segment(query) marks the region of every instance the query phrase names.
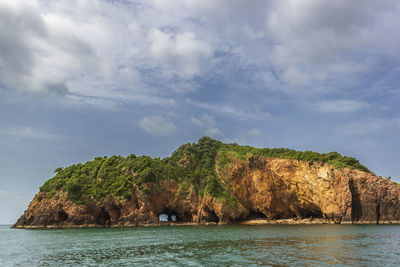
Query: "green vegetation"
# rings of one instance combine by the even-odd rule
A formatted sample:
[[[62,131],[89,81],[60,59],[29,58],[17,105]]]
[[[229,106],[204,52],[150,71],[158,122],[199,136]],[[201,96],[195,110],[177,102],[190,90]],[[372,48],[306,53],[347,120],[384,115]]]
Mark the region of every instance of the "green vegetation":
[[[130,199],[135,186],[146,195],[152,190],[162,190],[161,182],[166,179],[172,179],[176,181],[181,193],[188,193],[193,190],[200,195],[209,195],[222,201],[234,208],[238,207],[236,201],[230,191],[229,186],[217,175],[215,167],[217,160],[220,170],[226,170],[232,159],[247,160],[249,156],[258,156],[302,160],[314,162],[327,162],[338,168],[346,167],[370,172],[366,167],[362,165],[354,158],[343,156],[336,152],[322,154],[310,151],[303,152],[282,148],[271,149],[267,148],[256,148],[234,144],[226,144],[208,137],[203,137],[196,143],[182,145],[169,157],[163,159],[144,156],[137,157],[134,153],[126,157],[119,156],[103,157],[98,157],[83,164],[76,164],[65,168],[59,167],[54,170],[55,176],[41,186],[40,191],[51,197],[59,190],[68,192],[71,199],[79,203],[83,203],[88,199],[93,199],[97,201],[110,197]]]
[[[340,169],[345,168],[357,169],[362,171],[372,173],[369,169],[363,165],[355,158],[341,155],[337,152],[321,153],[310,151],[300,151],[284,148],[256,148],[248,146],[240,146],[236,144],[226,144],[219,150],[218,157],[221,169],[230,163],[231,159],[239,159],[246,160],[250,156],[258,156],[275,158],[290,159],[312,162],[321,162],[330,164]]]

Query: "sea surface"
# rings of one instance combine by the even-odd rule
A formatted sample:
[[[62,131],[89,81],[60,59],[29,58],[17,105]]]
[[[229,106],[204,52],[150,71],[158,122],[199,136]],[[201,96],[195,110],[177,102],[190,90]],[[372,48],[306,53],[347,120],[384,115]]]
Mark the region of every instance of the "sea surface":
[[[278,266],[287,265],[310,266],[400,266],[400,225],[270,225],[244,226],[236,225],[234,226],[176,226],[120,228],[65,229],[35,230],[10,229],[9,226],[0,226],[0,266]]]

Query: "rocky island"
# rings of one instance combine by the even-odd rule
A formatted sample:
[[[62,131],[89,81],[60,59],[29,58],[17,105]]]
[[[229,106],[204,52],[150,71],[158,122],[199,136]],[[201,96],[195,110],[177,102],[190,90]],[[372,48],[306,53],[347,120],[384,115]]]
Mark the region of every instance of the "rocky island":
[[[44,183],[24,213],[13,227],[18,228],[79,227],[108,226],[127,226],[173,224],[223,224],[252,222],[257,223],[400,223],[400,185],[394,182],[376,175],[354,158],[340,155],[337,151],[323,154],[310,151],[303,152],[282,148],[272,149],[226,144],[208,137],[203,137],[196,143],[184,144],[168,157],[162,159],[136,155],[103,157],[98,157],[91,161],[55,170],[55,176]],[[158,217],[163,214],[168,216],[170,222],[161,222]]]

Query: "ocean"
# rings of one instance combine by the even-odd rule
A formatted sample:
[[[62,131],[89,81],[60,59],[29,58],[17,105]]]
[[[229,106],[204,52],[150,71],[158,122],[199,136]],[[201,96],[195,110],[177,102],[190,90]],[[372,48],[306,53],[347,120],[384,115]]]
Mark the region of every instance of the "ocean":
[[[398,266],[400,262],[400,225],[233,225],[223,226],[171,226],[120,228],[62,229],[36,230],[12,229],[7,226],[0,226],[0,266],[278,266],[296,265],[301,266]]]

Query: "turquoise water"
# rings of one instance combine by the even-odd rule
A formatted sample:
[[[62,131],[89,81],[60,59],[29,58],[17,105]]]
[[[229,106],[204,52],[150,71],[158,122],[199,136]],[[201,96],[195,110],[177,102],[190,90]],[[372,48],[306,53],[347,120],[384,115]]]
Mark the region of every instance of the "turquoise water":
[[[77,229],[30,230],[12,229],[7,226],[0,226],[0,266],[158,266],[259,266],[278,265],[321,266],[331,265],[370,266],[398,266],[400,262],[400,226],[394,225],[264,225],[262,226],[189,226]]]

